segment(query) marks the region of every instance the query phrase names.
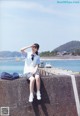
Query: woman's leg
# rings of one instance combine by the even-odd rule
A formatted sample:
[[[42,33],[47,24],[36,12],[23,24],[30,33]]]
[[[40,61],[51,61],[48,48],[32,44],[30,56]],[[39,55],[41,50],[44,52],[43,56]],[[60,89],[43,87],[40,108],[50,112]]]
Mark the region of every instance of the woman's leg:
[[[41,100],[41,96],[40,89],[40,79],[39,75],[36,74],[35,77],[36,81],[37,93],[37,99],[40,100]]]
[[[33,76],[29,78],[30,82],[30,93],[33,93],[34,89],[34,85],[35,79]]]
[[[29,79],[30,81],[30,91],[29,102],[33,102],[33,98],[34,86],[35,79],[32,75]]]
[[[35,76],[36,82],[37,91],[40,91],[40,79],[39,75],[36,74]]]

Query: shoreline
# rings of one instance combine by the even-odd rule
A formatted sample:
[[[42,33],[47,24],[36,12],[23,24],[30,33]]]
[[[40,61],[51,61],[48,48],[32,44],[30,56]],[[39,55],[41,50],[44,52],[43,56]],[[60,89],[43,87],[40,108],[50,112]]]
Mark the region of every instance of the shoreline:
[[[42,58],[40,59],[44,61],[45,60],[80,60],[80,59],[58,59],[46,58]]]
[[[74,56],[67,55],[63,56],[51,56],[53,57],[48,56],[44,57],[40,57],[40,59],[44,61],[45,60],[80,60],[80,56]],[[16,61],[21,60],[25,59],[24,58],[18,57],[19,58],[13,57],[3,57],[5,58],[1,57],[0,58],[1,62],[3,60],[18,60]]]
[[[53,57],[41,57],[41,60],[80,60],[80,56],[55,56]]]

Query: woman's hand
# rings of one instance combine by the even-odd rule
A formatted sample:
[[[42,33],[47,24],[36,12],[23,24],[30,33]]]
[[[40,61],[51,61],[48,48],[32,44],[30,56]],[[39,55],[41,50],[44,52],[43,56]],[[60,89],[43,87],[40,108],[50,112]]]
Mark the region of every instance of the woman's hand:
[[[31,44],[31,48],[36,46],[34,45],[34,43],[32,46]]]
[[[25,50],[32,47],[34,45],[32,45],[28,46],[23,48],[22,47],[20,51],[23,52],[25,51],[23,50]]]

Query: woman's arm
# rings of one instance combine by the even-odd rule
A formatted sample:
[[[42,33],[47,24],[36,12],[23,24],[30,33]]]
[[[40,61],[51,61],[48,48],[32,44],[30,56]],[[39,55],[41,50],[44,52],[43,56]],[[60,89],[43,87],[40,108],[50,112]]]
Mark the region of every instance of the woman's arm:
[[[25,52],[25,50],[32,47],[32,46],[33,45],[29,46],[23,48],[22,47],[20,51],[23,53]]]

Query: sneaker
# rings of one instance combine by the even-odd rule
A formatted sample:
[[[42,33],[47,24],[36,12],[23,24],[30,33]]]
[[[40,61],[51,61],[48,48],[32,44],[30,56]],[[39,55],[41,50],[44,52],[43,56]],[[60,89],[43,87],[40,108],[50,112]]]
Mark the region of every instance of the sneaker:
[[[37,100],[41,100],[41,94],[39,90],[37,93]]]
[[[34,98],[33,94],[30,94],[29,98],[29,102],[33,102],[33,98]]]

